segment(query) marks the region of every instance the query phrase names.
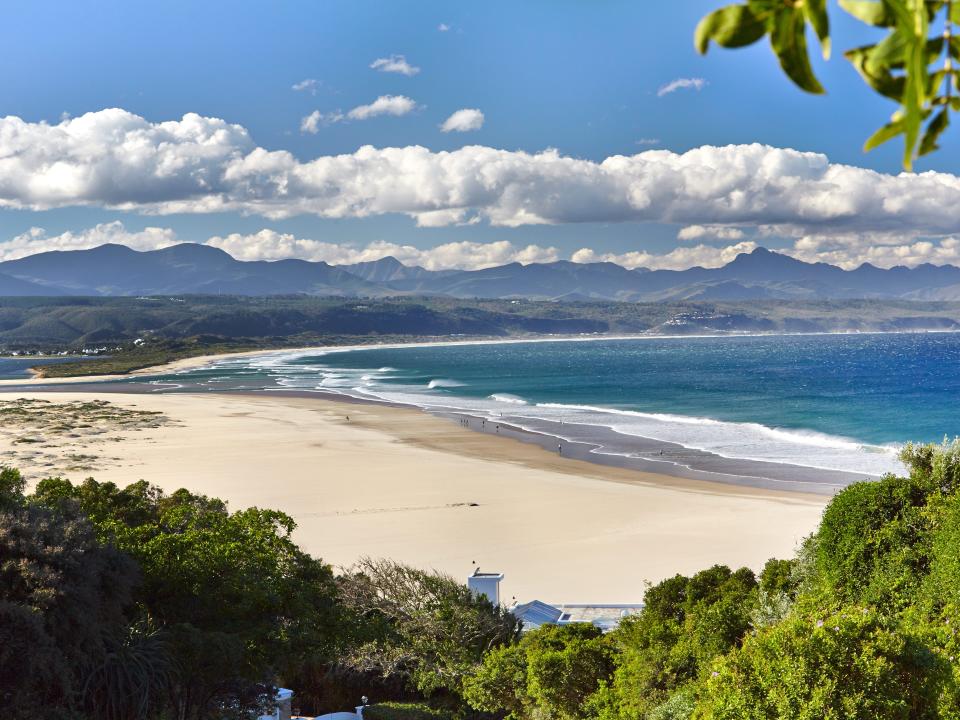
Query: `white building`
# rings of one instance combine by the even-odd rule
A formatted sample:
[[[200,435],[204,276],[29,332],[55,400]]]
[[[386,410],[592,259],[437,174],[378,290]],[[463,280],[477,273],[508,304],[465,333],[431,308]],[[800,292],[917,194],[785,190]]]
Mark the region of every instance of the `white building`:
[[[536,600],[527,603],[515,604],[509,611],[522,622],[524,631],[529,631],[547,623],[561,625],[575,623],[591,623],[605,632],[615,629],[622,619],[639,612],[643,609],[643,604],[577,604],[565,603],[551,604]]]
[[[472,575],[467,578],[467,585],[474,597],[486,596],[489,601],[495,605],[500,605],[499,594],[499,585],[505,576],[501,573],[482,573],[478,567]]]
[[[536,600],[525,603],[514,603],[508,610],[521,621],[524,632],[548,624],[590,623],[607,632],[615,628],[624,617],[638,613],[643,608],[643,604],[606,604],[548,603]],[[467,579],[467,585],[474,597],[485,596],[495,605],[500,604],[499,595],[499,585],[505,576],[501,573],[481,573],[478,567]]]

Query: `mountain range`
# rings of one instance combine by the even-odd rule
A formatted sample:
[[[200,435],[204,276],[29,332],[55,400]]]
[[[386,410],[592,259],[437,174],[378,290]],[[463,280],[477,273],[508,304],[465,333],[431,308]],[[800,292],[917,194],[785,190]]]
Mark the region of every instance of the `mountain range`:
[[[291,259],[276,261],[241,261],[212,246],[184,243],[157,250],[140,252],[125,246],[109,244],[85,250],[46,252],[0,263],[0,296],[147,296],[197,294],[263,296],[296,294],[355,297],[428,296],[463,298],[556,300],[561,301],[607,300],[644,302],[778,300],[897,299],[935,301],[960,300],[960,267],[927,265],[882,269],[866,263],[851,271],[823,263],[808,263],[762,248],[742,254],[720,268],[693,267],[685,270],[628,269],[611,262],[577,263],[562,261],[524,265],[515,263],[478,270],[431,270],[403,264],[393,257],[350,265],[333,266],[326,263]]]

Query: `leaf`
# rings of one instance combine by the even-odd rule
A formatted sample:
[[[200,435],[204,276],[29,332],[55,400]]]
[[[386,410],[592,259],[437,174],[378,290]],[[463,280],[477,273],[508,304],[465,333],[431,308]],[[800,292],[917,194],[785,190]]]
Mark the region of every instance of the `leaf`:
[[[894,68],[901,68],[905,66],[909,42],[907,37],[904,33],[895,31],[889,34],[879,43],[870,48],[868,52],[866,70],[872,74],[879,74]]]
[[[936,114],[927,127],[927,128],[919,147],[918,156],[922,156],[939,149],[937,142],[940,136],[949,125],[949,112],[948,108],[944,108]]]
[[[927,69],[928,64],[927,41],[928,23],[926,9],[922,0],[911,0],[909,5],[903,0],[887,0],[898,13],[897,32],[902,33],[907,41],[906,62],[906,82],[902,103],[905,123],[904,134],[905,143],[903,164],[905,169],[912,170],[912,163],[920,132],[923,116],[923,109],[927,96],[926,92],[928,80]]]
[[[804,4],[804,10],[806,17],[815,31],[820,42],[824,60],[829,59],[831,54],[831,45],[829,24],[829,20],[827,12],[827,0],[807,0]]]
[[[774,21],[771,36],[771,45],[779,60],[783,70],[798,87],[813,94],[823,94],[824,90],[815,76],[810,63],[806,45],[806,26],[803,11],[789,6],[778,13]]]
[[[891,73],[889,68],[872,60],[872,52],[878,46],[869,46],[861,48],[857,48],[847,51],[845,55],[867,84],[878,93],[893,100],[899,102],[903,96],[905,85],[905,78],[901,76],[895,76]]]
[[[763,18],[746,5],[732,5],[717,10],[704,17],[696,28],[694,41],[697,51],[701,54],[706,54],[711,39],[722,47],[733,48],[749,45],[763,37],[766,32],[766,26]]]
[[[885,2],[868,0],[839,0],[840,6],[850,14],[865,23],[879,27],[893,27],[896,22],[895,16],[889,9]]]
[[[883,144],[904,132],[905,127],[903,118],[899,117],[882,127],[867,139],[864,145],[864,151],[870,151]]]

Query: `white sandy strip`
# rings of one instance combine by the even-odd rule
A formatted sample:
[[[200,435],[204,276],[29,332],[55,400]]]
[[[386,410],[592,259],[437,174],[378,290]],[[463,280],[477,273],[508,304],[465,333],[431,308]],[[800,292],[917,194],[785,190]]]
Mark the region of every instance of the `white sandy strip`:
[[[800,539],[815,529],[826,499],[692,482],[558,458],[536,447],[511,440],[483,435],[415,410],[308,399],[256,396],[11,393],[0,398],[37,397],[60,402],[101,397],[118,404],[164,412],[181,424],[126,435],[108,448],[109,457],[96,472],[76,473],[124,484],[143,478],[170,491],[182,487],[228,500],[233,510],[253,505],[282,509],[298,521],[297,539],[306,550],[336,565],[348,565],[362,555],[382,556],[464,577],[475,560],[483,570],[505,572],[504,597],[571,602],[635,602],[642,598],[645,580],[656,581],[676,573],[690,573],[717,563],[758,568],[771,556],[789,557]],[[24,467],[33,482],[43,476],[40,468]],[[74,451],[84,453],[83,439]]]

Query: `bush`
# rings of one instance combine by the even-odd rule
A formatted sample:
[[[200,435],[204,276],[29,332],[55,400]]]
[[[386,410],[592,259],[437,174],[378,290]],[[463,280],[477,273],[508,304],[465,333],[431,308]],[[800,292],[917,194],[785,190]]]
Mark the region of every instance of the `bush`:
[[[925,509],[928,501],[929,487],[921,477],[901,478],[887,476],[879,481],[855,483],[839,493],[826,508],[817,537],[817,570],[825,585],[843,604],[872,603],[893,610],[904,606],[926,571],[929,560],[929,523]]]
[[[363,711],[364,720],[452,720],[453,715],[447,711],[433,708],[423,703],[409,703],[387,702],[368,706]]]
[[[599,629],[589,624],[577,623],[563,626],[545,625],[524,635],[517,645],[502,647],[488,653],[478,671],[464,682],[465,699],[477,710],[494,713],[507,713],[510,718],[555,718],[559,720],[572,720],[586,716],[597,692],[601,690],[613,672],[613,658],[608,640]]]
[[[757,583],[753,572],[745,567],[735,572],[724,566],[715,566],[689,577],[676,575],[647,590],[643,612],[625,619],[611,637],[617,649],[617,667],[612,684],[604,699],[603,718],[641,718],[666,702],[674,692],[696,680],[715,657],[737,646],[751,627],[751,621],[757,602]],[[663,712],[671,712],[669,704]]]
[[[700,720],[766,720],[770,718],[832,718],[848,720],[932,720],[940,717],[938,706],[940,692],[951,683],[951,666],[926,647],[916,636],[871,608],[847,607],[818,618],[814,612],[798,612],[782,622],[747,638],[742,648],[718,660],[703,687],[701,700],[694,717]]]

